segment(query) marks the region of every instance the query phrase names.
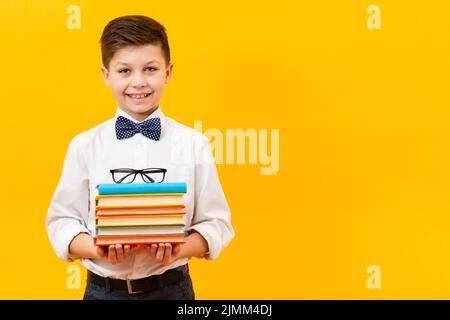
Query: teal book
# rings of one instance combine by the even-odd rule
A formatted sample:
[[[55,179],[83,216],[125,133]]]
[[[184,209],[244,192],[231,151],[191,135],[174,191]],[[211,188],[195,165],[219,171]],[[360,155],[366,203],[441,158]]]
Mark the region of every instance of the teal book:
[[[186,193],[187,189],[186,183],[182,182],[178,182],[174,183],[140,183],[118,184],[98,184],[97,187],[99,195],[108,195],[131,194],[149,194],[156,193],[154,194],[165,193]]]

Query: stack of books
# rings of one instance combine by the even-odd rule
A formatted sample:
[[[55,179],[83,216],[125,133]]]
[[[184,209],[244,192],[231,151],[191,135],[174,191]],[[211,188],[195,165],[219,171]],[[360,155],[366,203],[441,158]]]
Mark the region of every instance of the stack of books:
[[[134,184],[101,184],[97,185],[98,194],[96,198],[96,233],[94,237],[97,246],[107,246],[113,244],[127,244],[132,245],[158,243],[184,243],[184,236],[185,224],[184,220],[185,208],[182,198],[186,191],[186,183],[138,183]]]

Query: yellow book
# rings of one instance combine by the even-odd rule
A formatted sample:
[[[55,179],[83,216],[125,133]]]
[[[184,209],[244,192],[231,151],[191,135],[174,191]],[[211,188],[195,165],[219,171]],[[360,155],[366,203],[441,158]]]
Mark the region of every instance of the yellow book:
[[[184,223],[183,215],[175,215],[171,216],[156,216],[144,217],[138,216],[116,217],[97,217],[96,227],[119,226],[135,226],[158,225],[178,225]]]

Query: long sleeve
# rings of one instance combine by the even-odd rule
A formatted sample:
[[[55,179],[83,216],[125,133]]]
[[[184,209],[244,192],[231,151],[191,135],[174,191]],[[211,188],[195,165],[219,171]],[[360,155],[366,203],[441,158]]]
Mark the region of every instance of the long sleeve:
[[[89,184],[87,167],[80,151],[79,140],[76,136],[71,142],[67,151],[61,176],[48,210],[46,221],[46,228],[49,239],[56,253],[59,258],[68,261],[72,261],[69,255],[68,249],[70,244],[74,237],[80,233],[89,233],[86,220],[89,207]]]
[[[208,243],[209,253],[205,258],[211,260],[216,259],[223,250],[235,236],[234,230],[231,224],[231,218],[230,209],[220,183],[216,167],[208,139],[202,135],[202,142],[196,152],[197,158],[195,177],[195,208],[191,226],[187,229],[188,231],[193,229],[200,233]]]

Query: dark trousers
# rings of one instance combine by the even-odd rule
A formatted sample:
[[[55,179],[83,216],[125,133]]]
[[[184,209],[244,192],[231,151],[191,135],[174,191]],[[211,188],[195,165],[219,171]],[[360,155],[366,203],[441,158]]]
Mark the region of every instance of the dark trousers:
[[[195,300],[195,294],[194,292],[191,278],[189,274],[185,274],[182,280],[173,284],[152,291],[134,294],[129,295],[127,291],[121,290],[109,290],[88,281],[83,299],[84,300]]]

